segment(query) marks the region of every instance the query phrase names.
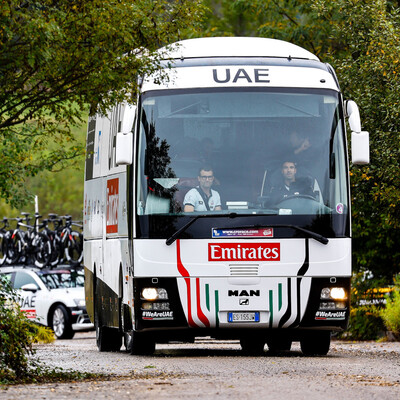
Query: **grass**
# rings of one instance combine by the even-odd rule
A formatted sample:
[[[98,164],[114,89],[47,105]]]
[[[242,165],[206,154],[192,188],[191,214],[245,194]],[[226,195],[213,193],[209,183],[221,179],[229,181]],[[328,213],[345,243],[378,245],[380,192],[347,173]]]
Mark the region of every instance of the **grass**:
[[[16,377],[14,373],[8,370],[0,370],[0,386],[6,386],[24,384],[64,383],[69,382],[85,381],[89,380],[106,379],[108,375],[75,371],[71,370],[64,370],[61,368],[50,368],[37,363],[36,365],[31,367],[27,374],[22,377]]]

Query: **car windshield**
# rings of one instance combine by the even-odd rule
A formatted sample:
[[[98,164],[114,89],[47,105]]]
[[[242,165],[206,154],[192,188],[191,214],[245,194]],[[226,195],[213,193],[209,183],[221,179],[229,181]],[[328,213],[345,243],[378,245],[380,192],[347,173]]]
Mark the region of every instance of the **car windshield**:
[[[39,273],[39,276],[48,289],[68,288],[79,287],[84,287],[84,275],[83,271],[77,270],[71,270],[73,271],[65,270],[59,270],[57,271],[51,271],[43,272]]]

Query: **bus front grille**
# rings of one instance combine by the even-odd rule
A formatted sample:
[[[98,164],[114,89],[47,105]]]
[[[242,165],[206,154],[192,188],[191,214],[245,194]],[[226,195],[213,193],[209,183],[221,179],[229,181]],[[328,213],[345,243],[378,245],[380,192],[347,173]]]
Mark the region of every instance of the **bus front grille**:
[[[258,265],[231,265],[230,268],[230,276],[258,276]]]

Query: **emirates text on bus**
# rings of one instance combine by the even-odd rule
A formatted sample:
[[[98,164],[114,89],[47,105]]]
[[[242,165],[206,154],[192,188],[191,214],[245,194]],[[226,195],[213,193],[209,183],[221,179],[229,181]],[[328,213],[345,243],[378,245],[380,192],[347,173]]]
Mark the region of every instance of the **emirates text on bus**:
[[[208,260],[211,261],[280,261],[280,243],[249,243],[245,244],[225,243],[209,243],[208,248]]]

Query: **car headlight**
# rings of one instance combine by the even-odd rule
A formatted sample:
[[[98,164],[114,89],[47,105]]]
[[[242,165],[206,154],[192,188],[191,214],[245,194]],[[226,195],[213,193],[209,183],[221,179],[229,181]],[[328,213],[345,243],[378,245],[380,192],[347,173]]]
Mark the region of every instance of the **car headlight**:
[[[83,299],[74,299],[75,304],[79,307],[85,307],[85,300]]]

